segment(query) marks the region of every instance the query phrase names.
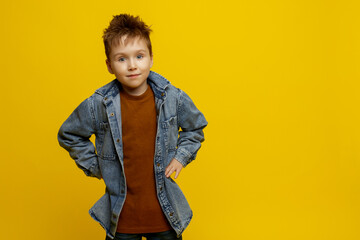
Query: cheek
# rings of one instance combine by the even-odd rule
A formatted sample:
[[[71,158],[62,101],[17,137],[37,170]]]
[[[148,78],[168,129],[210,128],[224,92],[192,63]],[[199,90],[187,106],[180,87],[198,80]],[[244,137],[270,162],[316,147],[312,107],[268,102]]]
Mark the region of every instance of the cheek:
[[[150,69],[151,67],[151,61],[145,61],[141,63],[141,68],[144,69]]]
[[[125,64],[116,64],[113,69],[116,73],[116,74],[120,75],[124,74],[125,70],[126,72],[126,68]]]

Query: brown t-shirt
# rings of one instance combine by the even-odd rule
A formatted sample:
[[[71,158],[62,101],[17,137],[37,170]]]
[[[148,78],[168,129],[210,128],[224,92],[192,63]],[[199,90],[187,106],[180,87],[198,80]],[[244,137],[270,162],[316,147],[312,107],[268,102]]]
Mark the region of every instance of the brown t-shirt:
[[[120,96],[121,100],[122,134],[124,161],[124,166],[127,188],[127,194],[125,202],[118,221],[117,232],[124,233],[146,233],[166,231],[172,229],[162,211],[161,207],[157,198],[155,181],[154,164],[155,140],[157,127],[156,118],[156,111],[154,95],[149,85],[146,92],[139,96],[132,96],[121,90]]]

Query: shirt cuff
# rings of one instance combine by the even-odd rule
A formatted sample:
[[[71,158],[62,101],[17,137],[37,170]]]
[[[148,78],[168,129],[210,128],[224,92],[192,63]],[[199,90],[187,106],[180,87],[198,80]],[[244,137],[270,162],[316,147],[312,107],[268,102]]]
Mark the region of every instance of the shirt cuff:
[[[192,154],[186,150],[181,148],[178,148],[176,153],[174,157],[177,160],[185,167],[194,159],[191,158]]]

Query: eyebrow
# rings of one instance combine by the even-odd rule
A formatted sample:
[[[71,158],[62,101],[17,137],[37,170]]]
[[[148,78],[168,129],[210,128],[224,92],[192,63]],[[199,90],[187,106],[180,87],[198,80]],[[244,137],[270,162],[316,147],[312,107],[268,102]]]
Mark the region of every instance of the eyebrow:
[[[119,52],[113,55],[115,57],[119,55],[126,55],[126,54],[122,52]],[[137,49],[136,53],[145,52],[146,54],[146,50],[142,49],[138,50]]]

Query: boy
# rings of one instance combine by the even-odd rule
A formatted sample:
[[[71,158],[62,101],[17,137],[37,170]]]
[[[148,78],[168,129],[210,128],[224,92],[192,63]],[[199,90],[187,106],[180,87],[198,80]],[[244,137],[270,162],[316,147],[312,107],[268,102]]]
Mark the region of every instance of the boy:
[[[188,225],[192,217],[192,212],[181,190],[170,176],[174,173],[176,179],[183,168],[194,159],[204,139],[203,128],[208,124],[203,115],[184,92],[171,85],[165,78],[150,70],[153,63],[153,55],[149,36],[151,29],[137,17],[126,14],[114,16],[103,36],[108,71],[115,75],[116,79],[95,91],[95,93],[79,105],[59,129],[58,138],[60,145],[66,149],[77,165],[86,175],[104,180],[106,187],[105,193],[88,212],[106,231],[106,239],[141,239],[142,235],[149,239],[182,239],[181,234]],[[88,140],[94,133],[96,137],[95,146]]]

